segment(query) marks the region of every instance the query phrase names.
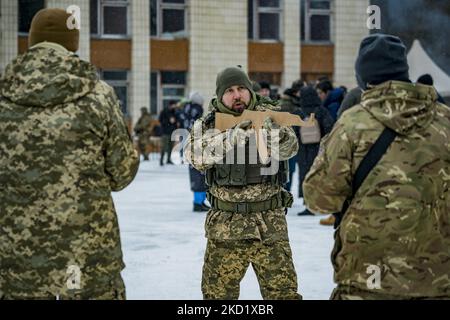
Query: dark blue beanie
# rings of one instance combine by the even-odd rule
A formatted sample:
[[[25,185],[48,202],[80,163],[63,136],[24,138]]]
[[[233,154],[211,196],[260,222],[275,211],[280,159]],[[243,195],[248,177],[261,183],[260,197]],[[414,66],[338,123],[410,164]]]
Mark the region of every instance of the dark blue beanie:
[[[367,84],[377,85],[390,80],[409,81],[409,67],[407,61],[406,48],[401,39],[395,36],[377,33],[369,36],[363,39],[360,46],[358,57],[355,64],[355,69],[358,85],[365,90],[367,89]]]

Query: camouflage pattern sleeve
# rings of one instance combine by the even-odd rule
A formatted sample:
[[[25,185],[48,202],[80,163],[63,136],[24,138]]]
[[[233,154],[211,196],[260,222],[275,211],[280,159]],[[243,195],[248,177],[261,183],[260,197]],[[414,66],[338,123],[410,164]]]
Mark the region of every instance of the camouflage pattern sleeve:
[[[305,204],[307,208],[313,212],[326,214],[340,212],[346,199],[351,193],[351,184],[352,174],[351,170],[352,160],[352,147],[348,135],[344,129],[343,125],[338,122],[329,135],[323,138],[318,155],[305,179],[303,186]]]
[[[137,151],[135,150],[130,136],[122,113],[119,106],[118,100],[111,87],[106,98],[108,103],[109,108],[108,112],[107,129],[108,134],[104,142],[105,162],[105,171],[110,178],[110,186],[113,191],[119,191],[123,189],[132,182],[137,172],[139,165],[139,160]]]
[[[226,132],[220,132],[211,128],[205,123],[204,119],[208,117],[207,115],[205,118],[198,119],[193,126],[184,149],[185,158],[196,170],[203,172],[210,168],[215,164],[222,162],[226,153],[233,147],[228,143]]]
[[[295,134],[294,130],[290,127],[281,127],[279,137],[280,138],[279,145],[279,159],[276,160],[283,161],[288,160],[297,154],[299,147],[297,136]],[[277,157],[274,155],[275,159]]]
[[[279,129],[279,135],[275,135],[275,141],[268,141],[269,154],[272,154],[271,149],[271,145],[279,145],[279,157],[275,152],[273,155],[274,158],[279,161],[283,161],[288,160],[297,154],[299,148],[298,139],[296,135],[294,130],[290,127],[285,126],[281,127],[272,123],[271,126],[275,129]],[[280,106],[276,105],[265,104],[261,105],[257,105],[256,108],[257,111],[264,111],[268,110],[275,111],[281,111]],[[270,130],[266,125],[266,130],[269,130],[268,135],[270,135]],[[272,137],[268,137],[268,140],[272,140]]]

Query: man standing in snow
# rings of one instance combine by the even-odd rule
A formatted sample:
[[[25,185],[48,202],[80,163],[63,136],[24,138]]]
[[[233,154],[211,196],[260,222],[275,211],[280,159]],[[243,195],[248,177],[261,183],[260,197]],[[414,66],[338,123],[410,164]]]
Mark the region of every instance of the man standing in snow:
[[[144,161],[148,161],[149,157],[147,151],[147,146],[150,142],[150,137],[152,133],[151,131],[152,117],[149,113],[147,107],[141,107],[141,115],[136,124],[134,128],[135,133],[138,137],[138,146],[140,154],[144,156]]]
[[[445,106],[436,102],[437,94],[434,87],[410,83],[405,47],[398,37],[380,34],[373,34],[362,41],[356,64],[356,71],[359,87],[364,90],[361,103],[346,111],[340,118],[327,138],[322,142],[321,149],[303,185],[306,205],[313,212],[330,214],[339,212],[337,219],[340,224],[336,231],[332,258],[337,286],[332,295],[332,299],[391,299],[450,298],[450,226],[449,222],[450,198],[450,110]],[[344,206],[349,208],[342,212]]]
[[[8,65],[0,84],[0,299],[125,299],[125,288],[120,272],[124,268],[118,223],[111,192],[124,189],[133,179],[138,168],[138,155],[134,148],[113,89],[98,79],[96,68],[75,55],[79,44],[79,33],[78,29],[68,30],[66,22],[71,15],[60,9],[43,9],[36,14],[32,21],[29,37],[29,50],[15,59]]]
[[[288,174],[287,160],[297,153],[298,143],[294,131],[289,127],[279,127],[269,118],[265,119],[264,128],[268,133],[279,130],[279,135],[268,140],[269,151],[273,152],[272,161],[279,161],[280,170],[272,175],[261,175],[261,169],[266,167],[259,162],[255,164],[239,164],[235,161],[222,161],[231,153],[237,154],[239,146],[249,152],[249,142],[245,132],[251,127],[251,122],[243,121],[231,130],[210,135],[204,132],[215,127],[215,115],[219,113],[238,116],[246,109],[255,111],[272,110],[278,109],[271,100],[260,96],[253,91],[251,82],[242,68],[232,67],[224,70],[218,74],[216,84],[217,97],[211,101],[210,108],[211,112],[195,122],[190,138],[185,149],[186,158],[198,171],[205,171],[209,187],[208,198],[212,206],[206,218],[206,235],[208,239],[202,281],[202,291],[205,299],[238,299],[240,283],[251,262],[258,279],[263,299],[300,299],[297,289],[297,278],[292,259],[288,236],[285,209],[292,204],[292,195],[282,188]],[[203,152],[209,148],[222,151],[204,157]],[[278,160],[270,146],[279,144]]]

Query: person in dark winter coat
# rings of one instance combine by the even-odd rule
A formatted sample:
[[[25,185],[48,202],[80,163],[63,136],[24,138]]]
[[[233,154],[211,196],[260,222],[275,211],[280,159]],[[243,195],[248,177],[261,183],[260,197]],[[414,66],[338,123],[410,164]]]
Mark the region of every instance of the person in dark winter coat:
[[[296,115],[297,110],[300,106],[299,96],[299,92],[300,88],[297,89],[293,87],[285,90],[281,100],[280,99],[281,112],[288,112]],[[291,191],[292,183],[292,178],[294,173],[296,169],[296,165],[298,161],[298,154],[289,159],[289,182],[284,186],[287,191]],[[295,129],[296,133],[299,131]]]
[[[293,113],[298,107],[299,103],[299,99],[298,92],[295,91],[291,88],[289,88],[284,91],[280,101],[281,112],[288,112]]]
[[[319,96],[322,101],[322,105],[328,110],[335,121],[337,120],[338,115],[338,111],[344,98],[345,94],[345,90],[342,88],[333,88],[332,83],[328,80],[324,80],[319,83],[316,88]]]
[[[315,89],[309,86],[300,89],[300,105],[297,114],[303,119],[309,117],[313,112],[319,125],[322,137],[329,133],[332,129],[335,121],[334,120],[327,109],[321,105],[321,101]],[[320,143],[310,144],[303,144],[300,138],[299,141],[299,151],[298,155],[299,177],[299,197],[303,197],[303,192],[302,188],[303,182],[317,155],[319,150]],[[307,208],[305,211],[299,213],[298,215],[313,215]]]
[[[283,112],[287,112],[294,113],[298,107],[299,103],[300,89],[305,86],[305,82],[301,79],[300,79],[293,82],[291,88],[289,88],[284,91],[282,96],[280,100],[281,111]]]
[[[300,106],[300,102],[299,98],[300,94],[300,89],[306,85],[305,80],[299,79],[292,83],[291,88],[286,89],[283,94],[282,98],[280,100],[281,111],[296,114],[296,112]],[[289,182],[284,186],[287,191],[291,191],[293,176],[295,172],[298,159],[298,154],[289,159]],[[294,129],[296,133],[298,133],[298,129]]]
[[[162,145],[161,152],[160,165],[163,166],[164,164],[164,157],[167,152],[167,164],[173,164],[171,160],[171,154],[173,146],[173,141],[171,141],[171,136],[173,132],[178,128],[179,124],[177,120],[176,109],[175,111],[176,105],[176,101],[170,101],[169,106],[162,111],[159,117],[160,125],[161,123],[162,137]]]
[[[193,212],[205,212],[211,208],[205,204],[207,187],[205,179],[205,175],[201,172],[197,170],[191,165],[189,165],[189,170],[190,184],[191,190],[194,194],[193,205]],[[184,128],[191,130],[194,122],[202,116],[204,111],[202,106],[204,102],[203,98],[199,92],[191,92],[189,99],[189,103],[185,104],[184,109]]]
[[[343,101],[342,102],[337,114],[338,119],[340,118],[343,113],[343,112],[360,103],[362,94],[362,89],[358,87],[355,87],[355,88],[349,91],[345,96]]]
[[[183,120],[184,118],[183,128],[190,130],[193,126],[194,122],[202,116],[204,111],[202,105],[203,107],[204,100],[202,96],[201,96],[199,92],[192,92],[189,97],[188,102],[184,105],[183,112],[184,115]]]

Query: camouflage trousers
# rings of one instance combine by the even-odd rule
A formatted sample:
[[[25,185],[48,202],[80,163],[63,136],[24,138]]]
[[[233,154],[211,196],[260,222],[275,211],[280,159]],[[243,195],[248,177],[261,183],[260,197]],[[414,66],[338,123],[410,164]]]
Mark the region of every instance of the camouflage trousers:
[[[161,140],[161,155],[160,162],[163,163],[165,154],[167,154],[167,161],[171,161],[171,156],[172,150],[174,146],[174,143],[175,142],[171,141],[171,136],[169,135],[162,135]]]
[[[202,284],[202,290],[204,299],[235,300],[239,298],[240,288],[240,283],[246,272],[249,264],[251,264],[258,279],[262,296],[265,300],[275,300],[280,299],[293,300],[302,299],[297,290],[297,275],[293,264],[290,246],[288,241],[283,241],[267,244],[254,240],[243,240],[239,241],[233,240],[224,241],[212,240],[208,240],[203,269]]]
[[[443,300],[441,299],[449,300],[450,297],[413,297],[409,296],[389,295],[391,294],[377,292],[377,289],[371,290],[363,290],[358,288],[347,286],[338,285],[333,291],[330,300]]]
[[[67,293],[63,295],[57,296],[52,295],[46,292],[3,292],[0,286],[0,301],[3,300],[126,300],[126,292],[123,280],[119,273],[114,279],[112,279],[108,285],[103,284],[91,289],[79,290],[75,290],[72,292]]]
[[[147,146],[149,143],[150,136],[147,134],[140,134],[138,137],[138,147],[140,154],[144,156],[144,159],[148,159],[147,148]]]

